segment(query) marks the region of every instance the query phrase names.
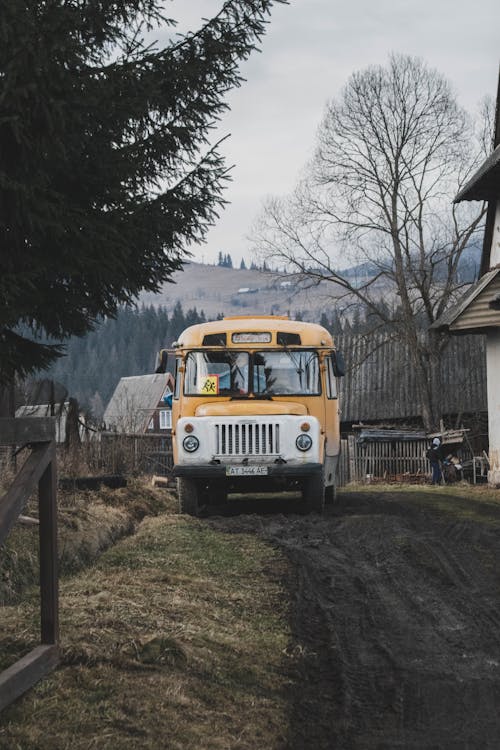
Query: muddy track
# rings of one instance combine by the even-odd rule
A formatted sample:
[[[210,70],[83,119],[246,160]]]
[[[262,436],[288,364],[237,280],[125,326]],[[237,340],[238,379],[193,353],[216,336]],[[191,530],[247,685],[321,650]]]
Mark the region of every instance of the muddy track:
[[[339,504],[324,517],[288,515],[244,515],[208,520],[229,532],[257,532],[284,550],[293,564],[295,583],[292,593],[295,666],[288,747],[293,749],[384,748],[468,750],[500,747],[500,529],[492,523],[491,513],[500,521],[500,508],[488,507],[488,522],[424,508],[408,496],[373,492],[341,495]]]

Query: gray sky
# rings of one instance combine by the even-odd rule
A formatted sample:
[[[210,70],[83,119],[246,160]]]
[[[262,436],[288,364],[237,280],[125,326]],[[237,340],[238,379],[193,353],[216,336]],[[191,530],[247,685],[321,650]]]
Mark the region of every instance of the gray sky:
[[[288,6],[275,6],[260,53],[254,53],[241,70],[247,81],[229,95],[230,110],[221,123],[220,135],[232,134],[222,147],[228,165],[235,164],[226,197],[230,202],[209,234],[205,245],[193,249],[195,261],[214,262],[220,251],[231,254],[234,263],[239,263],[242,256],[250,261],[248,234],[266,196],[288,193],[293,189],[301,170],[313,152],[316,132],[327,100],[338,96],[351,73],[373,64],[386,64],[390,52],[417,55],[449,79],[462,106],[473,113],[484,95],[495,96],[500,55],[500,2],[494,0],[382,0],[292,0]],[[201,17],[212,17],[222,5],[222,0],[173,0],[166,4],[166,14],[179,20],[178,31],[199,28]]]

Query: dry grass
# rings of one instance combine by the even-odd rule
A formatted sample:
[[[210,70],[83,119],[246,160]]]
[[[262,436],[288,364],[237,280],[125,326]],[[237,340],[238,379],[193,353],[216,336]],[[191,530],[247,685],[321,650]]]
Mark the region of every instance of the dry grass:
[[[176,506],[176,500],[168,491],[153,488],[143,479],[130,480],[126,488],[114,490],[104,487],[96,492],[58,492],[58,539],[60,568],[62,572],[74,571],[90,563],[118,539],[132,532],[139,521],[147,515],[154,515]],[[26,586],[36,583],[38,579],[38,527],[25,527],[16,525],[8,537],[2,551],[0,562],[0,604],[13,603]],[[38,513],[37,497],[33,497],[24,512],[35,518]]]
[[[95,566],[62,581],[61,594],[62,667],[2,714],[0,747],[29,749],[96,748],[165,748],[178,749],[286,748],[287,647],[289,636],[282,581],[289,573],[280,553],[252,536],[222,534],[193,519],[168,514],[144,520],[136,535],[123,539],[101,556]],[[12,649],[12,633],[16,633],[17,647],[30,648],[34,635],[23,623],[34,621],[33,603],[4,608],[4,629],[0,650]]]

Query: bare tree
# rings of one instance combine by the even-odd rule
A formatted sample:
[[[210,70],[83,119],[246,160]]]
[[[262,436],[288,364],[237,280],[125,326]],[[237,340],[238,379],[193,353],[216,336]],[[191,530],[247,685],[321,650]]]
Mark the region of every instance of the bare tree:
[[[451,203],[453,198],[483,157],[484,131],[476,135],[472,121],[458,105],[447,81],[417,58],[393,54],[387,67],[372,67],[352,75],[338,100],[329,103],[319,131],[315,155],[293,195],[285,199],[269,199],[253,233],[258,250],[267,260],[295,274],[308,284],[334,283],[335,304],[339,304],[339,289],[344,300],[363,304],[371,318],[409,346],[419,382],[423,420],[427,429],[439,422],[439,359],[446,339],[422,334],[453,300],[463,285],[458,270],[463,253],[475,240],[485,210]],[[345,271],[354,264],[366,269],[361,281]]]

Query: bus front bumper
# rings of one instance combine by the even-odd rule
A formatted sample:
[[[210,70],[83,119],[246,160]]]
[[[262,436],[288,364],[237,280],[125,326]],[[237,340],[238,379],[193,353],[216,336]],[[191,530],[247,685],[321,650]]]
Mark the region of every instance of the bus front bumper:
[[[300,479],[321,473],[323,469],[323,464],[311,462],[309,463],[296,464],[278,463],[261,466],[238,464],[203,464],[175,465],[173,471],[174,476],[195,480],[220,480],[225,479],[229,481],[243,479],[265,478],[272,479]],[[260,469],[262,473],[255,470]]]

